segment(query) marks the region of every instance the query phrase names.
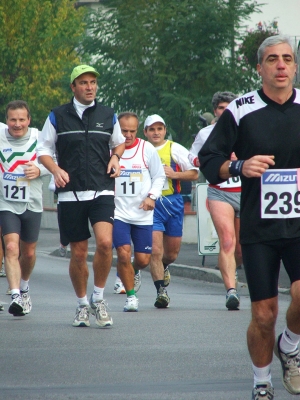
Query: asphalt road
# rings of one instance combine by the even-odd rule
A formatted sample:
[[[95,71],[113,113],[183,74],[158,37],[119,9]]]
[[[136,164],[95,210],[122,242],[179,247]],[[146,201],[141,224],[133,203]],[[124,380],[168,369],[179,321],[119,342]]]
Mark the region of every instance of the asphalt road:
[[[218,263],[218,256],[216,255],[203,257],[199,255],[197,244],[182,243],[179,255],[175,263],[170,266],[171,273],[178,276],[212,282],[222,283],[221,273],[215,268]],[[41,229],[38,244],[38,249],[46,254],[58,255],[59,234],[58,230],[48,229]],[[279,288],[285,291],[290,287],[289,279],[284,268],[282,266],[279,277]],[[246,278],[244,268],[237,270],[239,282],[246,285]],[[93,253],[95,249],[95,241],[93,235],[89,241],[90,260],[92,260]],[[116,256],[114,251],[114,257],[113,266],[116,266]]]
[[[75,313],[76,301],[68,274],[68,260],[48,255],[56,248],[56,238],[53,234],[53,243],[39,243],[37,262],[30,283],[30,288],[33,305],[32,313],[24,317],[14,317],[6,312],[10,298],[4,294],[7,288],[6,279],[0,278],[0,298],[6,309],[0,313],[1,341],[0,400],[14,399],[45,400],[110,399],[156,400],[160,399],[243,400],[251,398],[252,382],[251,365],[246,346],[246,331],[250,318],[250,303],[246,286],[240,287],[241,301],[241,311],[230,312],[226,310],[223,284],[173,276],[168,291],[171,299],[170,308],[157,310],[154,306],[155,291],[149,271],[142,271],[142,286],[138,294],[140,303],[139,313],[123,313],[125,296],[112,294],[116,269],[111,270],[105,291],[105,295],[115,324],[109,329],[101,329],[96,326],[92,316],[90,328],[75,328],[71,325]],[[277,399],[285,400],[294,398],[282,388],[279,361],[274,358],[272,370]],[[285,324],[285,312],[289,303],[289,295],[279,294],[280,308],[276,332],[281,331]],[[92,268],[90,263],[89,294],[92,290]]]

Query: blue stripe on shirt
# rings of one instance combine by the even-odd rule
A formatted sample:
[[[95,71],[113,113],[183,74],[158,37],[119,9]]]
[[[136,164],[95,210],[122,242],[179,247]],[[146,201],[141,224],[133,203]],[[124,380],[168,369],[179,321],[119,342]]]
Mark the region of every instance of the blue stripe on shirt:
[[[54,127],[56,130],[57,128],[57,127],[55,115],[53,111],[51,111],[51,113],[49,115],[49,119],[51,123]]]

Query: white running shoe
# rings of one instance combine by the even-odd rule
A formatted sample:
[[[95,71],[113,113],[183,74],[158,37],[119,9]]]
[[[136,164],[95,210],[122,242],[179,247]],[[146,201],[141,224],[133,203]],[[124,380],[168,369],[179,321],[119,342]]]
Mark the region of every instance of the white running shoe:
[[[9,313],[14,315],[15,316],[23,316],[25,315],[24,308],[24,304],[21,295],[17,294],[14,294],[12,297],[12,301],[9,307],[8,311]]]
[[[298,347],[295,351],[289,353],[283,353],[280,348],[280,342],[282,334],[280,334],[275,341],[274,349],[274,353],[279,359],[281,363],[282,371],[282,382],[286,390],[290,393],[296,395],[300,395],[300,355]]]
[[[75,327],[88,327],[90,326],[89,317],[89,306],[87,305],[81,305],[77,307],[76,312],[72,325]]]
[[[134,289],[136,293],[137,293],[141,286],[141,271],[139,270],[134,276]]]
[[[3,311],[4,309],[4,307],[2,303],[0,303],[0,311]]]
[[[118,276],[117,275],[114,287],[114,294],[125,294],[126,292],[125,288],[122,282]]]
[[[126,312],[138,312],[138,298],[135,296],[128,296],[126,300],[123,311]]]
[[[253,388],[251,400],[273,400],[274,398],[274,389],[269,382],[263,382],[258,384]]]
[[[240,302],[240,297],[236,289],[232,289],[228,291],[226,295],[226,300],[225,304],[229,311],[230,310],[239,310]]]
[[[113,321],[106,309],[107,305],[107,303],[103,299],[97,302],[93,302],[92,295],[91,295],[89,303],[90,304],[90,308],[89,309],[90,313],[96,317],[96,323],[99,327],[103,328],[112,326],[113,325]]]
[[[23,306],[25,315],[26,314],[29,314],[32,308],[32,304],[30,296],[28,291],[25,292],[21,291],[21,295],[24,306]]]
[[[67,250],[67,246],[64,246],[60,244],[58,251],[59,251],[59,255],[62,257],[66,257],[68,249]]]
[[[0,270],[0,277],[6,277],[6,274],[5,269],[3,263],[2,266]]]

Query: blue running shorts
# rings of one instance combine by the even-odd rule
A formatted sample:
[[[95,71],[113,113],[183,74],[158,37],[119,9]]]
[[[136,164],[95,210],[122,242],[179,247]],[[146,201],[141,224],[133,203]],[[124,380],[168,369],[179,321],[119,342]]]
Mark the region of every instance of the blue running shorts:
[[[152,225],[138,225],[126,223],[120,220],[115,219],[114,223],[113,234],[113,239],[114,247],[117,248],[124,245],[131,245],[131,241],[134,246],[134,252],[149,254],[151,254],[152,250]]]
[[[182,237],[183,231],[184,204],[181,194],[174,194],[167,196],[161,196],[156,202],[154,212],[154,216],[153,231],[161,231],[165,234],[172,237]]]

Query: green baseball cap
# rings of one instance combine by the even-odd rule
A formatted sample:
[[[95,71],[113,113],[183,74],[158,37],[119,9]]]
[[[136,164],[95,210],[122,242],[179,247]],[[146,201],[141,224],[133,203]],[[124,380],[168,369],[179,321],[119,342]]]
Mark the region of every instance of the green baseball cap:
[[[85,73],[93,73],[97,78],[100,74],[96,71],[96,69],[88,65],[80,65],[76,67],[75,67],[72,72],[70,77],[70,81],[72,84],[74,80],[81,75]]]

